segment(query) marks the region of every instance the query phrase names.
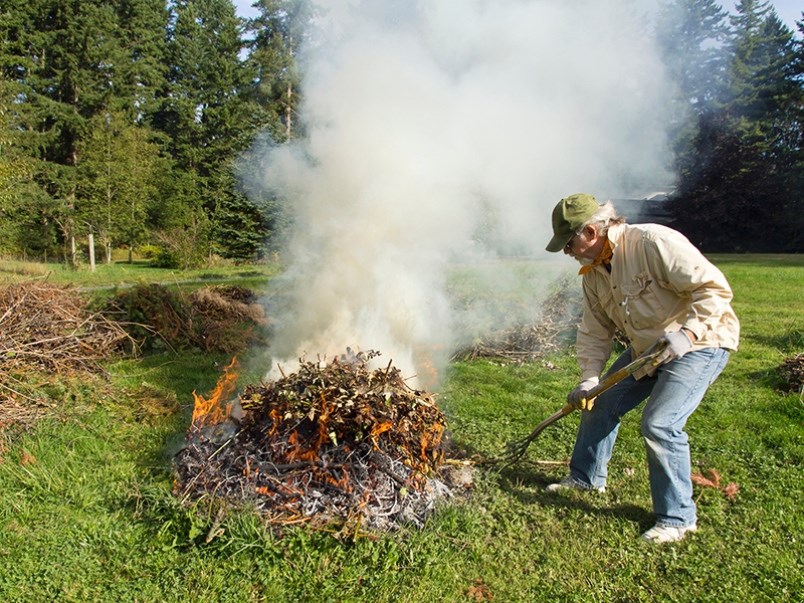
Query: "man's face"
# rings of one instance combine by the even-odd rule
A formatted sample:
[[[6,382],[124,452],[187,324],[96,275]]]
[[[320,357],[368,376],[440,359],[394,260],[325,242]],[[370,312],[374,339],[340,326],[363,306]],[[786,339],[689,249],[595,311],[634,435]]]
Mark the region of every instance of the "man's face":
[[[573,236],[563,249],[564,253],[571,256],[582,264],[589,264],[597,257],[600,251],[596,244],[599,240],[596,229],[592,226],[587,226],[582,232]]]

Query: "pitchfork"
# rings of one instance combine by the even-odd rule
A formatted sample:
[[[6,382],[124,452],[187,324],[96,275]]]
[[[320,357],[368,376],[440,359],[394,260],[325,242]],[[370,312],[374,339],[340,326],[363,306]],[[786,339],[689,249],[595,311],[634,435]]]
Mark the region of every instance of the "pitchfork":
[[[596,386],[588,392],[585,399],[590,400],[594,399],[640,369],[648,365],[655,366],[659,364],[659,358],[667,345],[663,342],[655,344],[641,356],[622,368],[608,375]],[[535,440],[544,429],[576,410],[577,406],[571,403],[567,403],[558,411],[539,423],[527,437],[510,443],[506,446],[506,455],[498,461],[503,468],[519,461],[525,453],[531,442]]]

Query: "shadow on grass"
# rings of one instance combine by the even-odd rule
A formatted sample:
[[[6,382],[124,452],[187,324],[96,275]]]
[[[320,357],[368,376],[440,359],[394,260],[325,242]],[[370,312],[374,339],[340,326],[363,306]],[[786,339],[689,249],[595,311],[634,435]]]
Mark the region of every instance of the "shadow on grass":
[[[768,335],[753,333],[744,334],[743,339],[763,346],[778,350],[783,354],[794,354],[804,349],[804,330],[798,329],[792,329],[783,333],[779,333]]]
[[[606,504],[608,500],[607,495],[594,492],[549,492],[545,490],[546,486],[556,481],[556,477],[536,470],[508,467],[498,472],[498,483],[501,490],[513,496],[523,504],[529,505],[536,504],[547,507],[558,507],[568,510],[582,512],[587,515],[595,515],[603,517],[614,517],[638,524],[643,531],[655,523],[655,518],[649,510],[637,505],[625,503]]]
[[[193,392],[203,396],[212,390],[224,371],[224,367],[231,361],[231,355],[197,352],[184,352],[180,354],[155,354],[142,357],[135,363],[128,364],[129,369],[120,371],[115,378],[136,394],[142,388],[148,388],[167,396],[174,396],[177,403],[178,411],[163,420],[146,446],[141,449],[141,462],[144,466],[153,467],[156,473],[160,473],[171,466],[173,456],[184,443],[186,430],[189,426],[194,405]]]
[[[558,480],[554,472],[544,473],[542,465],[524,459],[506,466],[500,458],[488,458],[479,450],[462,442],[452,441],[448,450],[448,458],[472,459],[485,471],[492,475],[500,490],[513,497],[525,505],[537,504],[546,507],[558,507],[570,511],[580,511],[585,514],[619,518],[639,525],[640,529],[644,531],[655,523],[655,518],[650,510],[638,505],[624,503],[606,504],[610,500],[608,495],[594,492],[574,492],[556,493],[545,491],[546,486]],[[560,464],[562,471],[566,471],[568,467],[564,463]]]

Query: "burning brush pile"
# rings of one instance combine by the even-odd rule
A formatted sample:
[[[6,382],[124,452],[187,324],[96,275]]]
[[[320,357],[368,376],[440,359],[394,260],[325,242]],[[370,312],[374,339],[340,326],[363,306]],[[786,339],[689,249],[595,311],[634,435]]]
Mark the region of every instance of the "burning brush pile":
[[[451,488],[438,473],[444,460],[445,419],[431,394],[411,389],[390,362],[385,369],[369,369],[369,362],[378,352],[348,353],[326,362],[302,361],[298,371],[266,384],[248,386],[235,401],[222,408],[226,380],[233,381],[232,366],[209,400],[196,396],[196,409],[185,447],[175,456],[176,492],[185,501],[209,497],[254,505],[273,525],[285,525],[306,522],[325,524],[333,522],[359,529],[389,530],[408,522],[420,527],[439,499],[452,495]]]

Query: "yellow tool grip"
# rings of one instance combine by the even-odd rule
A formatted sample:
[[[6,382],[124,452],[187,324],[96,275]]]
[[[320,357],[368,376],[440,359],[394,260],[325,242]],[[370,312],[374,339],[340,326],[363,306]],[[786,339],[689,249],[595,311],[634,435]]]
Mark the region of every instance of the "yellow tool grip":
[[[656,344],[641,356],[624,367],[609,375],[596,386],[587,392],[588,396],[580,399],[580,409],[590,411],[594,406],[594,402],[597,397],[615,385],[641,368],[648,365],[655,366],[658,364],[658,360],[667,344]]]

